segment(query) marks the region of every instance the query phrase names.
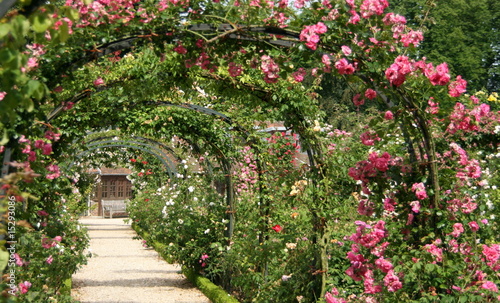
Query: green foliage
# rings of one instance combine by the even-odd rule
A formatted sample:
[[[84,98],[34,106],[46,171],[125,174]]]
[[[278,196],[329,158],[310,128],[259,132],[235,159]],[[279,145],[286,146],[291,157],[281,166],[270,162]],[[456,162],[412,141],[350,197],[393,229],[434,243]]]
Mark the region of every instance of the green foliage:
[[[424,41],[419,49],[419,54],[434,62],[447,62],[454,74],[461,75],[469,81],[468,88],[472,91],[486,88],[491,91],[498,91],[497,79],[498,75],[497,67],[499,63],[497,46],[500,42],[500,34],[498,30],[498,17],[500,13],[499,1],[491,0],[465,1],[460,0],[446,1],[390,1],[393,9],[409,18],[409,22],[418,27],[422,26],[426,28]]]

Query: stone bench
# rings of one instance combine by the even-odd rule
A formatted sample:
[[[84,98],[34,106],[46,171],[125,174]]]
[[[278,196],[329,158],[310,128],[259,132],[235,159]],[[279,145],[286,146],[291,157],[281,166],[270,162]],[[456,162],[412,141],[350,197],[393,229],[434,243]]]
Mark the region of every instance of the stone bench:
[[[118,213],[122,216],[127,215],[126,209],[126,205],[123,200],[115,201],[110,201],[112,200],[108,201],[103,201],[102,204],[102,214],[103,218],[105,218],[107,213],[109,218],[113,218],[113,214],[117,215]]]

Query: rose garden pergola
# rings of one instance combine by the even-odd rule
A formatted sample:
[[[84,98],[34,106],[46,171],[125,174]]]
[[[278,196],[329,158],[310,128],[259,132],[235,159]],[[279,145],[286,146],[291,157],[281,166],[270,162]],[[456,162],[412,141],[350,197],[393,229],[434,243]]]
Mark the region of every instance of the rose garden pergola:
[[[54,225],[46,214],[58,216],[72,186],[87,188],[84,178],[63,178],[58,164],[66,163],[68,177],[85,169],[71,163],[98,149],[121,148],[125,156],[114,153],[107,161],[125,163],[132,150],[142,151],[168,180],[180,174],[174,162],[184,157],[206,158],[206,180],[218,178],[225,180],[224,207],[215,214],[227,218],[223,239],[205,238],[221,264],[232,257],[230,251],[225,255],[218,245],[251,245],[245,234],[256,234],[255,251],[243,259],[255,260],[220,273],[220,269],[205,273],[229,289],[260,289],[254,294],[262,301],[268,291],[278,296],[301,294],[308,302],[324,298],[331,303],[338,294],[334,286],[363,300],[431,300],[434,295],[447,301],[463,295],[472,300],[495,300],[498,260],[491,251],[499,251],[492,232],[483,227],[489,224],[496,230],[496,221],[481,221],[493,209],[479,190],[497,190],[485,185],[497,178],[495,171],[482,174],[486,165],[494,166],[478,153],[478,146],[491,153],[498,147],[498,105],[486,103],[487,94],[466,95],[466,81],[458,76],[453,80],[445,63],[435,65],[411,54],[423,38],[420,31],[407,28],[404,17],[387,11],[386,0],[342,1],[180,1],[154,1],[68,1],[65,6],[36,1],[11,8],[15,1],[2,2],[0,33],[1,82],[0,91],[2,174],[2,200],[6,209],[12,196],[17,220],[25,222],[12,237],[26,242],[17,255],[40,266],[35,270],[27,265],[17,272],[25,279],[42,274],[50,277],[47,288],[32,281],[38,299],[57,293],[63,280],[73,273],[42,262],[51,248],[58,244],[76,248],[59,256],[61,260],[71,260],[71,269],[83,260],[84,237],[69,217]],[[323,79],[332,76],[352,94],[354,106],[358,111],[365,103],[376,110],[356,139],[343,139],[346,132],[329,130],[317,91],[324,88]],[[284,121],[286,127],[300,136],[302,147],[310,157],[308,165],[299,170],[284,161],[292,151],[286,138],[270,137],[264,142],[254,126],[255,121]],[[306,232],[308,240],[296,260],[305,259],[292,271],[276,253],[278,243],[285,243],[300,233]],[[284,220],[282,214],[289,205],[308,211],[303,222],[283,231],[277,220]],[[186,172],[176,186],[187,188],[174,203],[187,203],[192,186]],[[255,272],[250,283],[230,284],[231,272]],[[116,140],[103,134],[86,141],[87,135],[106,129],[116,129],[123,138]],[[291,284],[271,282],[282,268],[291,271],[282,277],[297,277]],[[169,140],[175,135],[187,143],[177,153]],[[334,246],[340,239],[352,243],[349,251]],[[357,215],[346,209],[346,200],[357,204]],[[27,284],[19,284],[17,291],[28,297]],[[244,192],[234,193],[235,186],[249,183]],[[197,258],[185,264],[201,271]],[[191,207],[203,212],[210,206],[195,203]],[[469,272],[465,282],[456,280],[458,273]],[[330,261],[343,254],[345,266]],[[338,221],[348,224],[353,228],[338,229]],[[390,141],[396,134],[404,139],[400,143]],[[182,241],[183,249],[200,252]],[[8,226],[14,217],[8,215],[3,224]],[[294,184],[294,193],[282,188]],[[152,199],[144,189],[145,201]],[[286,253],[296,247],[288,244]],[[474,244],[480,238],[484,246]],[[467,251],[464,259],[458,252]]]

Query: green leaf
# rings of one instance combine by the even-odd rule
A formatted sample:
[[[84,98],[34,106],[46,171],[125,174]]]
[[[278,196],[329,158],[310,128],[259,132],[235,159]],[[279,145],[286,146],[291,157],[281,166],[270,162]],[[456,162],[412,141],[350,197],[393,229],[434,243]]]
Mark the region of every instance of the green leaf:
[[[0,60],[3,64],[7,63],[11,61],[15,58],[15,51],[12,51],[14,50],[7,48],[3,48],[5,49],[0,50]]]
[[[8,134],[6,129],[4,127],[3,131],[3,135],[1,140],[0,141],[0,146],[3,145],[5,145],[9,140]]]
[[[431,272],[435,269],[436,265],[431,263],[425,265],[425,269],[427,272]]]
[[[9,253],[6,251],[0,251],[0,269],[3,273],[3,271],[6,267],[8,263],[9,257]]]
[[[460,303],[464,303],[468,302],[469,298],[466,296],[461,296],[459,300]]]
[[[0,24],[0,39],[4,37],[8,34],[11,29],[10,25],[8,24]]]
[[[43,84],[38,81],[34,80],[30,80],[27,84],[28,89],[27,94],[38,100],[40,100],[43,98],[45,90]]]
[[[46,16],[44,15],[35,15],[32,22],[32,26],[34,31],[38,33],[41,33],[46,31],[52,24],[52,20]]]
[[[63,23],[59,28],[59,30],[55,32],[57,36],[59,42],[66,42],[69,37],[69,29],[68,25],[64,22]]]
[[[29,26],[30,24],[23,15],[19,15],[11,22],[13,31],[12,32],[16,39],[22,41],[27,35],[29,30]]]

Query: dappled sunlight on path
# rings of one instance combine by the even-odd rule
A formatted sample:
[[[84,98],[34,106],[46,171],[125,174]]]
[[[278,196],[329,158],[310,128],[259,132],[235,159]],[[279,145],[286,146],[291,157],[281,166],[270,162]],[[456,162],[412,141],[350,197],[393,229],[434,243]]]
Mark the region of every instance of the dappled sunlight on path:
[[[139,240],[132,239],[136,234],[129,225],[125,224],[122,219],[84,218],[80,221],[88,227],[91,239],[90,250],[94,256],[88,260],[88,264],[78,271],[73,277],[73,296],[83,303],[156,303],[161,302],[184,303],[206,303],[210,302],[200,291],[192,286],[180,272],[180,266],[169,264],[162,260],[154,250],[144,248]]]

